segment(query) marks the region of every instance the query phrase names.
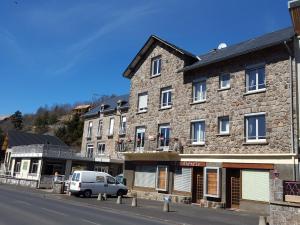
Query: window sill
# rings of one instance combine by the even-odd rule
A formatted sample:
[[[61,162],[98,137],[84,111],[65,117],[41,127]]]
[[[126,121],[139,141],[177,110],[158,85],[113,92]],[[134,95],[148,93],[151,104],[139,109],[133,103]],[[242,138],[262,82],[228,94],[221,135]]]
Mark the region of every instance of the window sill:
[[[149,112],[147,110],[145,111],[139,111],[135,114],[141,114]]]
[[[230,133],[220,133],[215,136],[230,136]]]
[[[161,107],[160,106],[159,111],[170,109],[172,108],[172,106],[168,106],[166,107]]]
[[[155,78],[161,76],[161,73],[153,75],[150,75],[150,79]]]
[[[267,145],[270,143],[265,140],[263,141],[253,141],[247,142],[247,141],[242,144],[244,145]]]
[[[194,144],[190,144],[187,146],[191,147],[204,146],[205,146],[205,143],[196,143]]]
[[[266,92],[266,88],[264,88],[262,89],[250,91],[248,91],[242,95],[245,95],[243,96],[254,94]]]
[[[218,92],[222,91],[229,90],[232,88],[230,87],[224,87],[226,88],[221,88],[217,89]]]
[[[107,137],[110,138],[114,136],[114,134],[107,134]]]
[[[206,98],[205,100],[198,101],[194,101],[189,104],[192,105],[204,103],[206,102]]]

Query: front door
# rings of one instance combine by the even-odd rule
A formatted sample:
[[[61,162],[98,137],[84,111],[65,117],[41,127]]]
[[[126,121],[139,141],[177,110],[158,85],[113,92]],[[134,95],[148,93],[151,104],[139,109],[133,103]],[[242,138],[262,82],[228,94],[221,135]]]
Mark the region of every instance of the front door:
[[[203,199],[203,168],[201,167],[194,167],[193,170],[193,189],[192,194],[193,202],[199,204],[201,199]]]
[[[226,172],[226,187],[227,191],[226,198],[226,207],[229,208],[239,208],[241,196],[240,174],[240,170],[238,169],[227,169]]]

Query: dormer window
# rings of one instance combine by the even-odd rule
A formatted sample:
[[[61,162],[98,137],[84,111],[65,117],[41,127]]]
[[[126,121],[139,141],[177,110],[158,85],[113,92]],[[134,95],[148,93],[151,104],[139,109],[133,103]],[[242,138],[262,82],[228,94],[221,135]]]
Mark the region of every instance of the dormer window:
[[[151,66],[151,75],[152,77],[159,76],[161,73],[161,57],[159,56],[160,57],[156,57],[152,59]]]

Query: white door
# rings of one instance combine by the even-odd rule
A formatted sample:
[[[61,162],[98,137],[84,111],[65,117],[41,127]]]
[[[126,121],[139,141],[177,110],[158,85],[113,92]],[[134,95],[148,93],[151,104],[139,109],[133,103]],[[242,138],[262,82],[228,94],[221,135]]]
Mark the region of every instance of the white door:
[[[136,145],[136,151],[141,152],[144,150],[145,140],[145,128],[137,128],[136,133],[136,141],[135,139]]]
[[[93,194],[105,193],[106,192],[105,177],[102,175],[96,175],[96,180],[94,184],[95,193],[94,191]]]

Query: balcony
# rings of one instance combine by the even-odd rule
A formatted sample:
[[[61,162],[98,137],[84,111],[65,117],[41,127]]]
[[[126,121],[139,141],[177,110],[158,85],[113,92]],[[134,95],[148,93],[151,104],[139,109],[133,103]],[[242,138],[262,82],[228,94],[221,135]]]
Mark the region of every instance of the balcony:
[[[160,140],[154,139],[147,139],[140,141],[138,140],[134,142],[135,141],[124,141],[124,143],[120,143],[116,146],[116,150],[120,150],[120,148],[122,152],[133,152],[137,153],[152,152],[180,152],[182,148],[182,146],[178,140],[176,139],[158,139]]]

